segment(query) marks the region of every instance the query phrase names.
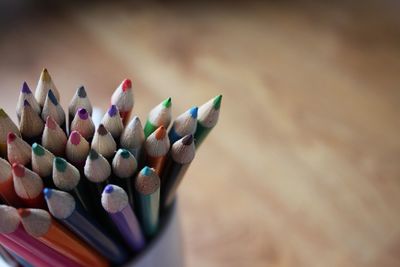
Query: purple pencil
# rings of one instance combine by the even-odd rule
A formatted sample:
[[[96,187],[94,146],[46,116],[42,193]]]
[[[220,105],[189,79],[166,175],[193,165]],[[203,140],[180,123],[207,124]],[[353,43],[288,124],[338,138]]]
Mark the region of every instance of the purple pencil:
[[[133,251],[139,251],[144,247],[145,243],[144,237],[138,221],[129,202],[128,196],[126,192],[122,188],[111,184],[106,186],[103,192],[101,201],[103,206],[127,243],[131,247]]]

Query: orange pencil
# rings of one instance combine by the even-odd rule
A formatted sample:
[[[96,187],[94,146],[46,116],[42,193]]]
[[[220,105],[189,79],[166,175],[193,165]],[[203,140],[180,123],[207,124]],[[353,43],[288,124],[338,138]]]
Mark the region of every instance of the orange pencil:
[[[18,211],[20,215],[23,226],[29,234],[35,237],[48,246],[60,253],[70,258],[83,266],[92,267],[92,266],[103,267],[109,266],[109,264],[105,258],[99,254],[54,220],[51,217],[47,211],[39,209],[19,209]]]
[[[43,182],[40,176],[30,170],[26,168],[21,164],[14,163],[12,167],[13,178],[14,188],[16,193],[23,202],[24,206],[34,208],[46,208],[43,192]]]
[[[10,164],[5,160],[1,158],[0,159],[0,194],[4,201],[9,205],[20,207],[22,203],[21,199],[18,196],[15,191],[14,186],[12,173]]]
[[[157,130],[150,135],[145,142],[145,146],[146,160],[145,166],[147,166],[154,169],[156,173],[160,176],[164,168],[170,146],[170,142],[164,126],[160,126]]]

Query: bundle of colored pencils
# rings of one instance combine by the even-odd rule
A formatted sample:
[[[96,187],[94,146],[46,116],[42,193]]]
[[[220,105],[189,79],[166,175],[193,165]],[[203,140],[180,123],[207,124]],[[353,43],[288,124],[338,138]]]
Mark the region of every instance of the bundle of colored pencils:
[[[140,120],[136,115],[130,120],[134,102],[132,84],[129,79],[124,80],[113,93],[110,107],[97,128],[92,118],[93,109],[85,88],[79,87],[70,103],[67,114],[60,104],[60,95],[48,71],[43,69],[34,94],[24,82],[17,104],[18,127],[10,118],[4,110],[0,109],[0,185],[0,250],[7,259],[12,258],[23,266],[117,266],[125,263],[141,252],[158,233],[160,226],[160,218],[174,202],[176,192],[195,155],[195,148],[199,147],[218,121],[222,95],[217,96],[198,108],[192,107],[174,120],[170,128],[172,99],[168,98],[152,109],[143,128]]]

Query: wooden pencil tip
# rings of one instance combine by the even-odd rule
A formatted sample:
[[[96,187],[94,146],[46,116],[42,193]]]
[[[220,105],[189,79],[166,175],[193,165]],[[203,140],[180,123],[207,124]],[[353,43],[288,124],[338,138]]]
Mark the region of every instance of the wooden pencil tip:
[[[29,209],[25,209],[21,208],[17,210],[19,211],[18,212],[21,218],[24,218],[30,216],[31,212]]]
[[[25,174],[25,168],[22,164],[14,163],[12,166],[13,174],[18,177],[23,177]]]
[[[189,111],[190,114],[193,119],[196,119],[198,115],[198,107],[192,107]]]
[[[81,98],[83,98],[87,97],[87,94],[85,89],[84,86],[80,86],[77,91],[77,95]]]
[[[99,158],[99,154],[93,149],[91,149],[89,153],[89,159],[94,160]]]
[[[183,136],[182,143],[183,145],[187,146],[192,144],[194,140],[193,135],[188,135],[184,137]]]
[[[81,134],[77,131],[73,131],[70,136],[70,142],[74,145],[79,145],[81,141]]]
[[[111,118],[112,117],[116,116],[119,112],[117,106],[115,105],[111,105],[108,111],[108,114]]]
[[[46,199],[50,199],[52,194],[52,189],[48,188],[44,188],[43,191],[44,196]]]
[[[49,115],[46,119],[46,126],[51,129],[54,130],[56,129],[57,125],[57,124],[54,119],[50,116]]]
[[[222,95],[219,95],[215,97],[213,103],[213,107],[218,110],[220,108],[222,100]]]
[[[107,185],[104,190],[105,193],[109,194],[113,192],[114,190],[114,189],[113,185]]]
[[[54,160],[54,166],[56,167],[57,171],[61,172],[65,172],[66,168],[67,168],[67,164],[66,160],[62,159],[64,158],[56,157]]]
[[[35,142],[32,146],[32,150],[35,155],[39,156],[43,156],[45,153],[45,151],[43,147],[36,143]]]
[[[142,169],[141,174],[145,176],[149,176],[155,171],[151,168],[147,166],[146,166]]]
[[[77,112],[80,119],[85,120],[87,120],[89,117],[89,115],[86,109],[84,108],[80,108]]]
[[[97,130],[97,133],[102,136],[107,135],[108,133],[108,131],[103,124],[100,124]]]
[[[169,108],[171,106],[172,102],[172,98],[170,97],[168,98],[167,99],[163,101],[162,105],[166,108]]]
[[[50,75],[47,69],[45,68],[44,68],[41,74],[41,80],[47,82],[49,82],[51,79]]]
[[[130,152],[128,150],[124,149],[120,149],[120,151],[119,151],[122,158],[127,159],[130,157]]]
[[[24,107],[30,106],[29,107],[31,106],[29,102],[27,102],[29,101],[25,99],[24,102]]]
[[[130,89],[132,88],[132,83],[130,79],[126,79],[123,81],[122,88],[123,92],[125,92]]]
[[[52,90],[50,89],[48,92],[48,97],[50,100],[54,105],[58,105],[58,101],[54,94]]]
[[[0,118],[4,118],[8,117],[8,115],[4,110],[3,108],[0,108]]]
[[[165,138],[166,134],[166,130],[164,126],[160,126],[155,132],[155,136],[157,140],[163,140],[161,139]]]
[[[15,133],[11,132],[9,132],[7,138],[7,143],[11,143],[15,141],[17,137]]]
[[[23,94],[30,94],[32,93],[27,83],[25,82],[24,81],[21,91]]]

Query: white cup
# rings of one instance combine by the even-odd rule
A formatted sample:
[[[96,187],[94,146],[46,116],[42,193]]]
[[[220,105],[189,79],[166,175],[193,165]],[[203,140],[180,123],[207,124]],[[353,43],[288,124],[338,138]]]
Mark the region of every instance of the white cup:
[[[184,267],[184,261],[182,243],[182,237],[180,223],[178,213],[178,206],[176,200],[173,205],[161,222],[161,227],[157,236],[147,245],[146,249],[133,260],[125,265],[127,267],[156,267],[160,266],[165,267]]]

